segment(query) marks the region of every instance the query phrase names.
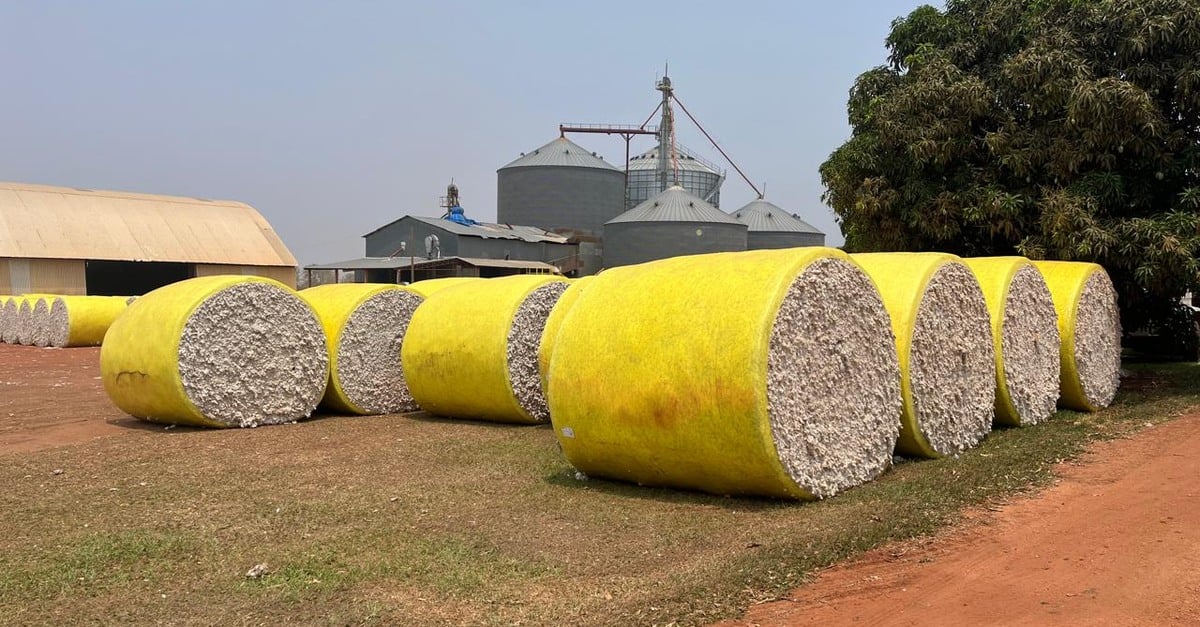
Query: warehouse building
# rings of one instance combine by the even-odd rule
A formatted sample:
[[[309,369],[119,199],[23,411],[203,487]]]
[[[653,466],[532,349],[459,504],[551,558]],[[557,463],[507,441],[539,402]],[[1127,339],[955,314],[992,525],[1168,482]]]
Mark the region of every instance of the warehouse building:
[[[78,295],[139,295],[168,284],[193,277],[226,274],[262,275],[295,286],[297,262],[267,221],[254,208],[239,202],[0,182],[0,294],[47,293]]]

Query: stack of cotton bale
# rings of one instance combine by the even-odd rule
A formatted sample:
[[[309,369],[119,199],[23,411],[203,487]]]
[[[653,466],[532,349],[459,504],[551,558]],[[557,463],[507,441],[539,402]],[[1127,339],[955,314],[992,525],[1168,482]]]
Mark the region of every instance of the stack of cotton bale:
[[[8,343],[7,337],[11,323],[10,321],[12,316],[9,307],[14,301],[14,297],[5,295],[0,297],[0,343]]]
[[[522,275],[483,280],[468,280],[430,293],[412,317],[401,350],[402,365],[412,396],[422,409],[441,416],[522,424],[540,423],[548,420],[548,410],[538,370],[538,353],[547,316],[568,285],[563,278],[544,275]]]
[[[328,410],[362,415],[395,413],[415,411],[417,406],[408,388],[400,358],[400,350],[413,314],[424,299],[420,294],[410,288],[387,284],[331,284],[302,290],[299,295],[315,310],[325,332],[330,368],[330,379],[322,404]]]
[[[292,422],[310,415],[324,395],[329,374],[329,360],[322,326],[312,308],[290,288],[269,279],[244,276],[217,276],[191,279],[161,288],[135,300],[110,327],[101,349],[101,374],[106,391],[119,408],[135,417],[154,422],[214,427],[245,427]]]
[[[889,466],[900,427],[900,374],[891,322],[876,287],[858,264],[841,251],[825,248],[801,248],[679,257],[607,270],[579,288],[557,326],[547,370],[547,390],[554,431],[570,463],[585,474],[652,485],[688,488],[720,494],[751,494],[804,499],[824,498],[875,478]]]
[[[38,300],[33,310],[30,322],[32,329],[30,335],[34,345],[44,347],[73,347],[100,346],[108,329],[127,307],[130,298],[121,296],[50,296]]]

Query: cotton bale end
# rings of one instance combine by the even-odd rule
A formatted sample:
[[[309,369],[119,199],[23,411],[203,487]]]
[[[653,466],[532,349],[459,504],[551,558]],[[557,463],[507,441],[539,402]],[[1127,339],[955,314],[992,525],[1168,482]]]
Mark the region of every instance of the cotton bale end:
[[[1121,337],[1122,333],[1116,292],[1108,275],[1102,266],[1093,263],[1058,261],[1035,261],[1035,265],[1042,272],[1054,300],[1061,339],[1060,365],[1061,369],[1061,384],[1059,404],[1064,407],[1084,411],[1098,411],[1108,406],[1114,399],[1120,383]]]
[[[977,445],[991,430],[994,413],[996,377],[990,314],[978,281],[957,256],[939,253],[869,253],[852,255],[878,287],[891,319],[902,373],[903,406],[897,452],[909,456],[936,458],[960,453]]]
[[[401,286],[386,284],[330,284],[302,290],[300,294],[316,312],[324,330],[329,353],[330,379],[322,404],[330,410],[361,415],[409,412],[418,409],[406,381],[400,358],[401,347],[412,316],[424,298],[414,291]]]

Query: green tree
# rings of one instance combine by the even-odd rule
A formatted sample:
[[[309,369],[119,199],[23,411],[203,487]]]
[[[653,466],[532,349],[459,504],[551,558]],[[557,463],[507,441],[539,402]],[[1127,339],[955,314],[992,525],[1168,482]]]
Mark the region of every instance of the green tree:
[[[862,73],[851,90],[848,107],[853,136],[820,167],[827,203],[834,207],[850,250],[940,250],[965,255],[1021,254],[1034,258],[1096,261],[1106,267],[1119,290],[1125,327],[1165,326],[1181,294],[1198,285],[1200,229],[1200,0],[948,0],[944,10],[925,5],[892,23],[887,64]]]

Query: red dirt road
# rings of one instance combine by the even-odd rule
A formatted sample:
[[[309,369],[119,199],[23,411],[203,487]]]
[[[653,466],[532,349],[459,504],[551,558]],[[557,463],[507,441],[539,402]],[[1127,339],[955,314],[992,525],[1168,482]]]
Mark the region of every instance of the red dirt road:
[[[99,348],[49,349],[0,344],[0,455],[15,452],[28,452],[125,432],[132,428],[142,428],[145,424],[124,414],[109,401],[100,380]]]
[[[824,572],[813,583],[792,592],[788,599],[753,607],[738,625],[1145,625],[1200,625],[1200,440],[1200,415],[1191,415],[1123,440],[1098,443],[1080,463],[1060,466],[1060,482],[1046,490],[990,511],[972,513],[968,522],[936,538],[889,546]]]

